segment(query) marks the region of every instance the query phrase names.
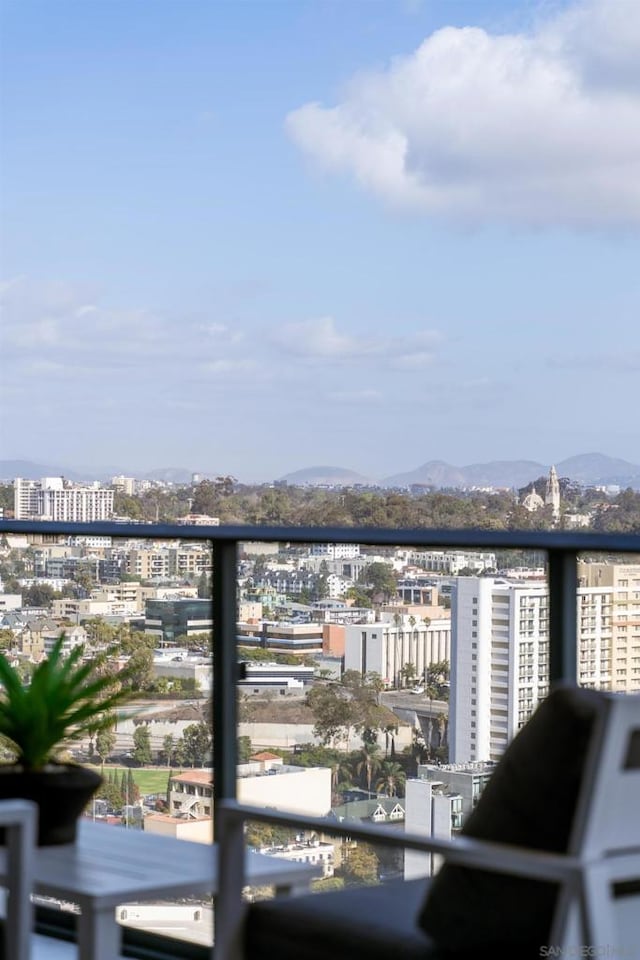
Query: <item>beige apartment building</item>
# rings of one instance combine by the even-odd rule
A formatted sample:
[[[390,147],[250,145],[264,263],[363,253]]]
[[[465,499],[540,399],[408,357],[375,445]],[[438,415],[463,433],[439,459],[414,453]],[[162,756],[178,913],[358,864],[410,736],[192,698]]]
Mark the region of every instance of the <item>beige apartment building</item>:
[[[579,667],[582,684],[628,693],[640,691],[640,564],[615,564],[578,562],[578,629],[580,640]],[[598,674],[598,665],[602,674],[608,674],[609,682],[591,683]]]
[[[159,579],[168,579],[172,577],[179,577],[198,576],[212,569],[212,558],[210,549],[205,545],[195,544],[176,547],[158,547],[150,548],[138,547],[127,550],[124,554],[127,574],[134,576],[140,580]]]
[[[156,549],[133,548],[125,552],[126,571],[128,575],[133,576],[141,580],[147,580],[155,578],[164,579],[169,578],[169,560],[168,551],[162,548]]]
[[[134,602],[124,601],[110,598],[106,592],[103,597],[99,599],[94,598],[81,600],[69,598],[55,599],[52,603],[52,616],[57,619],[64,619],[78,622],[98,617],[111,617],[130,618],[139,614],[139,605]]]

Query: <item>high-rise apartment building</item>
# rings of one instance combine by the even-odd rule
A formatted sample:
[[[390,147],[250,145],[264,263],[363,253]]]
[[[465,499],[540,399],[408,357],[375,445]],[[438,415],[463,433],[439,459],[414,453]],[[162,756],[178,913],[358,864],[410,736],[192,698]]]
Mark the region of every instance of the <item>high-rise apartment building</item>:
[[[640,691],[640,564],[583,563],[578,562],[578,627],[580,639],[579,665],[581,681],[590,685],[598,676],[598,661],[605,663],[610,677],[610,689],[628,693]]]
[[[14,479],[14,513],[16,519],[34,519],[55,521],[86,522],[106,520],[113,515],[113,491],[101,487],[97,484],[85,487],[70,482],[62,477],[47,477],[40,480],[31,480],[20,478]]]
[[[449,730],[450,760],[455,763],[498,759],[511,738],[523,726],[537,704],[548,692],[548,592],[547,585],[487,578],[464,577],[458,580],[452,599],[451,644],[451,697]],[[640,692],[640,565],[579,563],[578,576],[578,681],[583,686],[627,692]]]
[[[515,583],[489,578],[464,577],[459,579],[452,597],[451,679],[449,731],[450,759],[453,763],[498,759],[507,743],[529,716],[533,708],[548,691],[548,593],[546,585]]]

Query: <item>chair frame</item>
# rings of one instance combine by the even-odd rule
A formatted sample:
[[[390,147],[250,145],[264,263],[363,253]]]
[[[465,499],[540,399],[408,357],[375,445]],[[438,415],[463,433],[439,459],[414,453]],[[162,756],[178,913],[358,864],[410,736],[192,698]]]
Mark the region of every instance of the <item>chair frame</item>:
[[[33,926],[33,906],[31,898],[34,868],[34,856],[37,828],[37,806],[31,801],[17,799],[0,801],[0,824],[5,830],[5,845],[7,849],[7,882],[8,898],[4,931],[6,950],[6,956],[14,960],[29,960],[31,953],[31,941]]]

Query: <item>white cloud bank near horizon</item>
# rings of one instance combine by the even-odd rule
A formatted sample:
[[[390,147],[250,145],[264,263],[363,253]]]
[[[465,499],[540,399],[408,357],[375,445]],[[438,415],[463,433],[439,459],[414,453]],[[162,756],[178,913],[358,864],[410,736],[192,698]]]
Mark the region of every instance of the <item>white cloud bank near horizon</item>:
[[[205,386],[214,387],[244,376],[255,387],[307,382],[291,364],[291,357],[308,364],[337,368],[347,364],[362,370],[377,370],[381,364],[399,371],[417,371],[432,364],[443,337],[437,331],[424,329],[395,336],[355,333],[344,326],[339,329],[332,316],[249,328],[246,324],[223,322],[203,316],[181,316],[146,307],[115,307],[105,304],[97,293],[67,282],[44,282],[23,275],[0,283],[0,350],[8,363],[5,385],[16,384],[26,389],[28,379],[59,381],[70,375],[92,384],[97,376],[125,386],[128,393],[134,384],[157,383],[161,374],[174,385],[187,384],[196,391]]]
[[[165,367],[175,370],[177,363],[189,363],[205,373],[214,369],[219,373],[232,372],[235,363],[243,365],[246,359],[242,331],[229,324],[209,321],[200,317],[174,315],[145,306],[114,307],[103,303],[95,291],[83,290],[82,285],[59,281],[44,281],[26,276],[19,276],[0,283],[1,348],[4,358],[11,360],[10,372],[14,377],[28,371],[73,372],[78,375],[100,371],[112,376],[118,371],[129,377],[132,367],[140,377],[147,371],[152,376]]]
[[[313,363],[340,363],[364,361],[379,358],[383,359],[387,365],[403,369],[411,369],[431,365],[435,356],[434,349],[443,338],[436,330],[423,330],[396,337],[369,335],[355,336],[338,331],[333,317],[326,316],[283,325],[273,332],[271,339],[279,348],[292,355]]]
[[[323,170],[350,174],[360,186],[393,208],[469,224],[498,223],[529,227],[607,228],[640,226],[640,3],[634,1],[584,0],[542,20],[528,33],[492,34],[478,27],[442,28],[424,40],[414,53],[393,59],[385,70],[363,72],[353,78],[340,102],[331,108],[315,101],[295,109],[286,117],[286,128],[294,143]]]

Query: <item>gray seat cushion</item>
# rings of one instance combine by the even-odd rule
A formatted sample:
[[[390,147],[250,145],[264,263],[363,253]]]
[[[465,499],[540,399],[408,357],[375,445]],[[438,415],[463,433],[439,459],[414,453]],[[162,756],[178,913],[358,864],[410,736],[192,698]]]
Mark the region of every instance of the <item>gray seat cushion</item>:
[[[258,902],[249,906],[245,929],[245,960],[350,960],[389,960],[395,956],[408,960],[441,960],[445,954],[438,953],[432,940],[417,924],[417,915],[424,900],[427,880],[399,881],[379,886],[359,888]]]
[[[508,747],[462,831],[466,836],[554,852],[567,852],[588,747],[596,716],[602,706],[602,693],[571,687],[561,687],[551,693]],[[441,946],[457,953],[474,947],[494,953],[511,943],[514,957],[540,957],[540,947],[548,944],[557,893],[556,884],[445,864],[432,883],[419,919],[420,926]]]

